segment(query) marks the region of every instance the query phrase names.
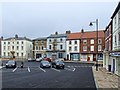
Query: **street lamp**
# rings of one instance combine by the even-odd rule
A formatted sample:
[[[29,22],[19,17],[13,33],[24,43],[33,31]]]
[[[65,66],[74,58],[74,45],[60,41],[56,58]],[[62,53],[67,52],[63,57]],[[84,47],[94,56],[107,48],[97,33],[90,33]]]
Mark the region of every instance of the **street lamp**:
[[[98,71],[98,19],[94,20],[96,21],[90,22],[89,26],[93,26],[93,23],[96,23],[96,36],[97,34],[96,39],[96,71]]]

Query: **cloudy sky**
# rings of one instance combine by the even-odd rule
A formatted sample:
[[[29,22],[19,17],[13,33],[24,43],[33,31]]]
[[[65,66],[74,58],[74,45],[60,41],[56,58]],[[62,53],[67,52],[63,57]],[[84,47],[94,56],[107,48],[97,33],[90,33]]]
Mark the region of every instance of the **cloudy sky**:
[[[54,2],[2,2],[0,5],[0,22],[1,26],[2,26],[0,30],[2,31],[1,34],[4,38],[6,38],[14,36],[16,34],[18,34],[18,36],[24,36],[28,37],[32,39],[40,37],[48,36],[56,31],[57,31],[60,33],[65,33],[66,30],[70,30],[73,32],[79,32],[82,28],[87,31],[94,30],[95,30],[95,25],[92,27],[89,26],[89,22],[92,21],[96,21],[94,20],[99,19],[99,29],[104,29],[109,22],[110,20],[110,18],[118,3],[118,1],[106,2],[68,2],[70,1],[64,2],[56,2],[52,1]]]

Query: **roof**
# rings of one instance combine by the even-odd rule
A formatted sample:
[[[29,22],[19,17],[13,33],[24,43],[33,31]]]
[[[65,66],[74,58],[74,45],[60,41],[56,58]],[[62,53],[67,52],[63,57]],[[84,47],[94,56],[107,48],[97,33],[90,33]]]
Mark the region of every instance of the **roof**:
[[[67,35],[65,34],[52,34],[48,37],[46,38],[58,38],[63,37],[67,37]]]
[[[67,40],[80,39],[81,35],[81,32],[75,32],[77,33],[72,33],[68,34],[67,39]]]
[[[72,40],[79,39],[92,38],[96,38],[97,36],[97,32],[95,31],[87,31],[83,33],[81,32],[72,33],[68,34],[68,36],[67,40]],[[98,30],[98,37],[104,37],[104,30],[100,30],[99,32]]]
[[[111,18],[114,19],[112,18],[116,15],[120,8],[120,0],[119,2],[114,12],[115,13],[113,13]]]
[[[33,39],[33,41],[38,40],[47,40],[47,37],[38,37],[40,38]]]
[[[83,32],[85,33],[81,34],[81,39],[84,38],[96,38],[97,36],[97,31],[89,31],[87,32]],[[100,30],[99,32],[98,30],[98,38],[103,37],[104,37],[104,30]]]
[[[2,41],[12,40],[10,39],[22,40],[33,41],[30,39],[25,37],[21,37],[15,38],[16,37],[12,37],[5,39]]]

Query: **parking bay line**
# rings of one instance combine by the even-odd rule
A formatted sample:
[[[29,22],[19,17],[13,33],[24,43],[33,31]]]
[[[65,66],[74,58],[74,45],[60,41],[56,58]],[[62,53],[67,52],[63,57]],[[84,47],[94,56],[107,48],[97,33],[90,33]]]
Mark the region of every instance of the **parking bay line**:
[[[39,67],[39,69],[43,71],[43,72],[47,72],[45,70]]]
[[[75,71],[76,68],[70,68],[72,69],[66,68],[63,69],[70,71]]]
[[[28,66],[28,72],[30,72],[30,68]]]
[[[50,68],[56,71],[60,72],[60,70],[54,68]]]
[[[15,72],[16,71],[18,67],[17,67],[11,72]]]
[[[6,66],[0,66],[0,70],[5,67]]]

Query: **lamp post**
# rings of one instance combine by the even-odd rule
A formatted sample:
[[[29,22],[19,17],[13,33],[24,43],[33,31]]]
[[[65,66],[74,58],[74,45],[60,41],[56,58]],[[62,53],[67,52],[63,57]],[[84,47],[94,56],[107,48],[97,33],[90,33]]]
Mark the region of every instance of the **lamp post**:
[[[96,23],[96,71],[98,71],[98,19],[94,20],[96,21],[90,22],[89,26],[93,26],[93,23]]]

